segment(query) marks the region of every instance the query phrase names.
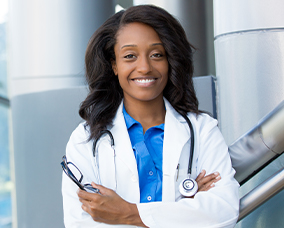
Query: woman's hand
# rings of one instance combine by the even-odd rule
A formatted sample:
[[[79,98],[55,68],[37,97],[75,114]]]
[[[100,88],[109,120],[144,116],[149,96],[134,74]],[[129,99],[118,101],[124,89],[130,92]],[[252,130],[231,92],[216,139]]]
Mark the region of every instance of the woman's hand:
[[[196,181],[198,185],[198,192],[203,191],[207,191],[216,185],[214,184],[221,179],[220,174],[217,172],[210,174],[206,176],[206,171],[204,170],[202,170],[200,174],[197,176]]]
[[[109,224],[126,224],[139,226],[146,227],[143,223],[139,215],[138,210],[136,204],[132,204],[124,200],[116,193],[114,191],[103,186],[92,183],[92,186],[99,189],[100,194],[94,193],[90,193],[79,189],[77,193],[80,201],[82,204],[82,209],[92,216],[94,221],[101,222]]]

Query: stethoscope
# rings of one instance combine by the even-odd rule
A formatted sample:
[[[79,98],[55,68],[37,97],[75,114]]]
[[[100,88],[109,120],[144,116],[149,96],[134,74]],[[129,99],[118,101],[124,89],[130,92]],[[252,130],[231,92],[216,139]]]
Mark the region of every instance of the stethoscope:
[[[179,187],[179,191],[182,196],[186,197],[190,197],[195,195],[198,190],[198,185],[196,181],[192,178],[190,177],[192,168],[194,149],[194,132],[193,127],[190,120],[189,119],[186,115],[182,115],[186,121],[189,127],[191,135],[191,140],[190,153],[188,165],[188,171],[187,173],[188,177],[183,180],[180,184]],[[93,144],[93,155],[97,160],[96,151],[96,147],[97,143],[102,136],[106,134],[110,137],[111,143],[110,141],[114,154],[114,161],[115,167],[116,165],[115,159],[116,155],[114,145],[114,138],[112,134],[109,130],[103,130],[96,139]],[[179,172],[179,165],[178,163],[177,169]],[[115,168],[115,175],[116,175],[116,167]],[[116,185],[115,190],[117,186],[117,182]],[[96,164],[97,166],[98,168],[98,164]],[[177,176],[178,178],[178,174],[177,172]],[[100,178],[99,176],[99,180],[100,182]],[[117,181],[116,177],[115,178]]]

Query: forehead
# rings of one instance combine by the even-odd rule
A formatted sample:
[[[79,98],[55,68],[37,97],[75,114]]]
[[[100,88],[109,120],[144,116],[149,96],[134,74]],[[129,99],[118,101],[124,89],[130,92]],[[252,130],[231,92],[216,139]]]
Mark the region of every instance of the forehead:
[[[145,42],[149,41],[150,42],[161,42],[161,41],[158,34],[151,26],[141,23],[137,22],[133,22],[125,25],[118,30],[117,35],[117,43],[134,42],[144,41]]]

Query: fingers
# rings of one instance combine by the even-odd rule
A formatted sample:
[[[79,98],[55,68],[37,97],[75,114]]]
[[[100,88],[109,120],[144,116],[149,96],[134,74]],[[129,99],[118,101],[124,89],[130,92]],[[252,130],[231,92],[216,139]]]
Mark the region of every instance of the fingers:
[[[80,189],[77,190],[77,194],[80,200],[81,199],[91,200],[92,196],[92,194]]]
[[[198,184],[203,185],[213,180],[214,180],[219,176],[221,175],[217,172],[210,174],[204,177],[198,181],[197,180]]]
[[[93,209],[98,207],[96,206],[100,203],[102,196],[103,195],[96,193],[92,193],[79,189],[77,191],[78,198],[79,196],[79,201],[82,203],[81,208],[86,212],[90,214],[95,221],[97,221],[96,218],[96,211]],[[99,188],[101,188],[101,186],[97,185],[93,185],[93,183],[92,182],[92,187]]]
[[[100,194],[103,195],[111,195],[115,193],[112,189],[107,188],[102,185],[97,184],[93,182],[91,184],[93,188],[95,188],[99,189]]]
[[[108,196],[115,195],[115,192],[112,190],[105,187],[101,185],[95,184],[93,181],[91,184],[93,188],[95,188],[99,189],[99,194],[97,193],[88,192],[80,189],[77,190],[77,194],[79,198],[79,199],[82,203],[89,202],[93,201],[94,202],[98,201],[102,196]]]
[[[94,221],[102,222],[110,224],[127,224],[124,219],[129,219],[128,213],[132,212],[130,208],[131,204],[124,200],[117,194],[112,190],[100,185],[91,182],[92,188],[98,188],[101,194],[85,192],[81,190],[78,190],[79,199],[82,204],[82,209],[86,212],[92,217]],[[137,213],[138,217],[140,215]]]
[[[199,175],[197,176],[196,181],[197,183],[199,181],[205,176],[206,172],[204,169],[203,169]]]
[[[207,191],[215,186],[215,183],[221,179],[220,175],[219,177],[218,175],[216,178],[209,181],[205,183],[200,187],[199,191]]]
[[[79,198],[80,202],[82,202],[84,204],[87,202],[96,201],[100,195],[101,194],[88,192],[80,189],[78,189],[77,192],[77,194]]]
[[[214,187],[216,182],[218,182],[221,178],[220,174],[217,172],[210,174],[206,176],[205,175],[202,170],[202,172],[199,175],[196,180],[198,184],[198,191],[207,191],[213,187]]]

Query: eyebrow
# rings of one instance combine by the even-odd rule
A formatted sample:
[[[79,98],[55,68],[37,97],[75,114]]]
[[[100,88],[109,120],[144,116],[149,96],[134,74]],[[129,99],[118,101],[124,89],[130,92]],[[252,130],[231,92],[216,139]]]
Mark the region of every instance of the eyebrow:
[[[137,47],[137,45],[131,44],[127,45],[125,45],[120,48],[122,49],[128,47]]]
[[[128,47],[137,47],[137,45],[133,44],[127,44],[129,45],[125,45],[120,48],[122,49]],[[155,46],[159,45],[163,46],[163,44],[161,43],[154,43],[149,46]]]
[[[161,43],[155,43],[151,44],[151,46],[155,46],[159,45],[163,46],[163,44]]]

